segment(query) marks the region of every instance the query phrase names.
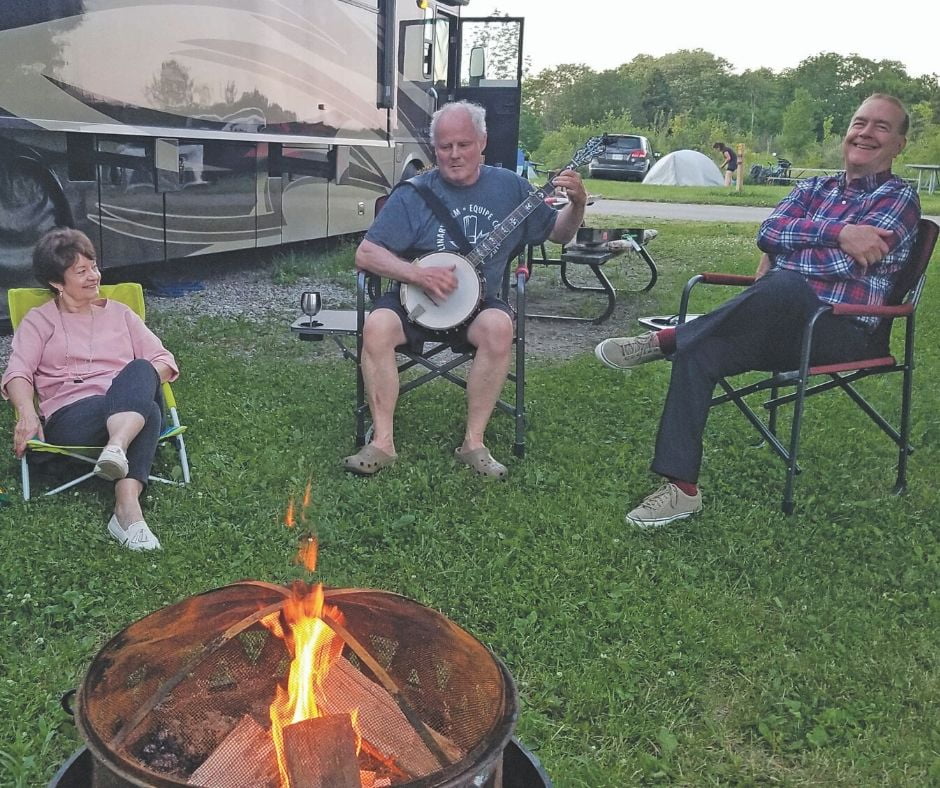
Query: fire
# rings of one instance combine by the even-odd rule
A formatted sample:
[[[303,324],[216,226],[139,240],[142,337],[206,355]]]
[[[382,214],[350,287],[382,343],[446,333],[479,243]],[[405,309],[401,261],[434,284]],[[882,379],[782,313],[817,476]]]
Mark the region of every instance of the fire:
[[[318,552],[318,546],[315,531],[309,531],[309,533],[302,534],[298,541],[298,550],[295,558],[295,562],[302,565],[310,572],[315,571]],[[309,523],[308,514],[312,496],[312,483],[309,479],[306,484],[300,510],[299,521],[306,527]],[[284,525],[289,528],[294,528],[297,523],[294,498],[290,497],[284,519]]]
[[[302,564],[312,573],[315,569],[318,552],[318,544],[316,538],[311,535],[302,538],[298,546],[298,550],[296,562]]]
[[[284,730],[287,726],[325,715],[317,705],[317,693],[321,688],[332,665],[341,658],[344,642],[324,620],[326,616],[341,626],[344,622],[341,611],[334,606],[325,604],[323,586],[319,583],[312,586],[296,580],[291,589],[291,595],[280,611],[263,618],[261,623],[285,643],[292,657],[286,689],[279,685],[269,711],[271,722],[271,736],[274,743],[282,788],[289,788],[290,780],[284,748]],[[296,560],[312,573],[316,568],[318,545],[315,534],[310,533],[301,537]],[[308,481],[304,494],[300,515],[300,522],[306,524],[311,495],[311,485]],[[291,497],[283,524],[292,529],[296,524],[293,498]],[[361,741],[355,709],[350,715],[353,729],[356,733],[356,754],[360,751]]]
[[[340,658],[344,643],[320,616],[325,614],[339,623],[343,621],[341,612],[333,606],[325,604],[322,583],[310,587],[299,581],[292,588],[292,596],[284,605],[281,614],[271,614],[260,622],[286,643],[293,656],[290,666],[286,691],[281,685],[276,688],[276,696],[270,707],[271,735],[275,745],[282,787],[287,788],[289,781],[283,747],[283,730],[286,726],[323,715],[316,702],[317,691],[322,685],[331,666]]]

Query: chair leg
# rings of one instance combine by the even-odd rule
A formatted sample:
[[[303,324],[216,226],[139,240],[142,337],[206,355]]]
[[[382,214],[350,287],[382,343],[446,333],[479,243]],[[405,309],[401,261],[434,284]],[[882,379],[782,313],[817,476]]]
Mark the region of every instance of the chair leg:
[[[24,501],[28,501],[30,498],[30,480],[28,463],[25,453],[21,458],[21,484]]]
[[[189,484],[191,480],[190,467],[188,461],[188,456],[183,437],[180,435],[175,438],[182,471],[184,484]]]
[[[906,359],[903,375],[899,454],[896,482],[893,492],[899,495],[906,491],[906,474],[909,456],[912,451],[910,444],[910,423],[913,379],[913,359]]]
[[[182,433],[172,438],[176,445],[183,477],[183,484],[189,484],[191,479],[190,469],[188,461],[188,455],[186,450],[185,443]],[[174,427],[179,428],[181,424],[176,407],[172,405],[169,409],[170,420]]]
[[[45,496],[50,496],[71,488],[95,476],[94,470],[89,472],[44,493]]]
[[[772,404],[769,410],[768,421],[768,428],[769,432],[776,436],[777,432],[778,405]],[[779,386],[773,385],[770,390],[769,400],[772,403],[776,401],[779,391]]]
[[[808,369],[803,369],[797,387],[791,431],[789,454],[787,461],[787,474],[782,505],[782,509],[785,514],[790,515],[794,512],[794,493],[795,477],[798,471],[797,461],[803,413],[805,402],[805,393],[808,374]]]
[[[367,405],[365,399],[365,389],[361,363],[363,348],[361,330],[357,338],[356,371],[356,397],[355,420],[355,444],[356,448],[366,445],[366,419]]]
[[[525,314],[526,306],[526,276],[520,273],[517,277],[517,309],[515,351],[515,407],[514,414],[515,440],[513,450],[514,455],[522,459],[525,454],[525,431],[526,425],[525,402],[525,338],[526,318]],[[544,260],[544,244],[542,248]]]

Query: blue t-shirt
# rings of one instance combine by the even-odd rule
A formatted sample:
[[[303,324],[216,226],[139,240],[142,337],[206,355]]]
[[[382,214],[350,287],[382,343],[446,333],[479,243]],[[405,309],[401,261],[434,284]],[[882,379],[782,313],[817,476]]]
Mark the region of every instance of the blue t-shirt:
[[[470,186],[457,186],[447,183],[436,169],[422,174],[415,179],[429,186],[456,218],[471,246],[476,247],[491,230],[525,200],[534,189],[530,183],[509,170],[483,165],[477,182]],[[395,190],[366,234],[366,239],[383,247],[402,257],[417,256],[436,251],[458,252],[458,245],[415,189],[405,186]],[[532,214],[505,239],[496,253],[485,261],[482,266],[487,296],[499,296],[504,272],[510,256],[522,243],[540,243],[546,240],[554,227],[558,212],[541,202]]]

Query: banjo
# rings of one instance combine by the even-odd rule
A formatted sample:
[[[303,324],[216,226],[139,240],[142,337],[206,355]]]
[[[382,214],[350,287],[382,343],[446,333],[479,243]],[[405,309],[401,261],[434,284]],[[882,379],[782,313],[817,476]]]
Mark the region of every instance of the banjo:
[[[471,252],[465,256],[454,252],[433,252],[417,258],[412,264],[421,267],[452,267],[457,281],[456,287],[446,298],[435,300],[417,286],[402,283],[400,289],[401,302],[411,322],[430,330],[449,331],[458,329],[474,316],[483,300],[484,282],[481,271],[482,264],[497,252],[507,237],[556,190],[550,179],[544,186],[533,192],[503,220],[497,224]],[[591,137],[562,170],[570,170],[589,162],[605,145],[605,136]]]

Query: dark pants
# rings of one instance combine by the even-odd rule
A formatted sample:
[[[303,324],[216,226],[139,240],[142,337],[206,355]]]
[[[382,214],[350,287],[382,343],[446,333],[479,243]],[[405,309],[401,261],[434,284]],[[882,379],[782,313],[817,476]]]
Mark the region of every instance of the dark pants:
[[[677,328],[670,383],[658,431],[652,470],[660,475],[694,483],[698,480],[702,458],[702,440],[713,391],[719,379],[751,370],[778,371],[798,369],[803,330],[807,320],[821,304],[815,293],[799,273],[777,270],[767,274],[754,284],[710,313]],[[842,362],[868,357],[872,351],[870,336],[862,325],[849,318],[824,314],[816,323],[811,361],[814,365]]]
[[[147,484],[162,426],[162,399],[159,376],[150,362],[143,359],[136,359],[125,366],[113,380],[107,393],[88,397],[70,404],[54,412],[44,424],[44,432],[47,442],[59,445],[104,445],[108,440],[107,419],[116,413],[137,412],[145,419],[144,426],[128,447],[126,454],[129,467],[127,476]]]

